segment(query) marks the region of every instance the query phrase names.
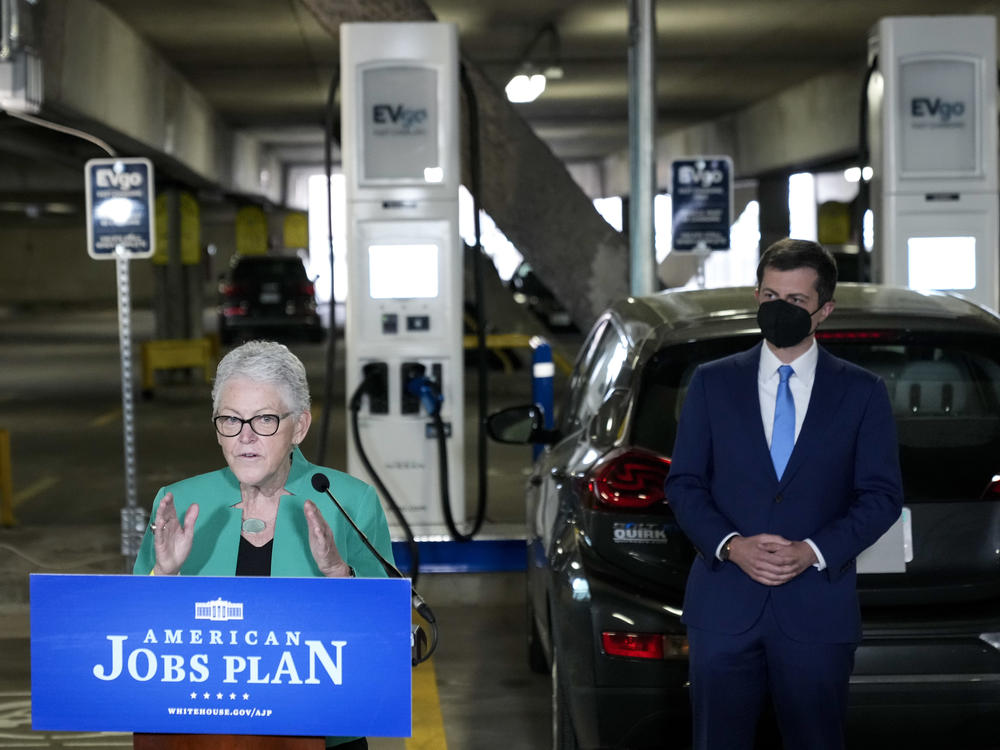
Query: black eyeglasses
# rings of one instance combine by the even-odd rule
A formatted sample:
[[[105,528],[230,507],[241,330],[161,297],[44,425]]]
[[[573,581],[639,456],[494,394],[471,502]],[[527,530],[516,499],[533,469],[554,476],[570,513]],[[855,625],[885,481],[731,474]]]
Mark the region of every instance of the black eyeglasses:
[[[221,435],[227,437],[236,437],[242,432],[244,425],[249,424],[253,432],[261,436],[272,436],[277,432],[281,419],[291,415],[288,413],[283,415],[269,414],[256,415],[248,419],[243,419],[235,416],[223,415],[213,418],[216,430]]]

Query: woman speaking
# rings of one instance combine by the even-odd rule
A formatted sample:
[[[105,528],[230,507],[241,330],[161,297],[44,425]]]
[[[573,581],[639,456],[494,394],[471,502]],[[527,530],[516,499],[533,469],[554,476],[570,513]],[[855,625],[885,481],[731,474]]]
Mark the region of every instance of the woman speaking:
[[[390,536],[384,513],[373,487],[344,473],[308,463],[299,448],[311,424],[310,399],[304,364],[282,344],[253,340],[232,350],[219,362],[213,388],[213,422],[227,467],[161,488],[154,501],[151,516],[153,521],[144,537],[133,571],[137,574],[162,575],[336,577],[385,577],[384,569],[331,501],[315,503],[312,477],[319,472],[329,480],[331,492],[383,556],[392,561]],[[327,738],[327,745],[349,750],[368,747],[365,738]]]

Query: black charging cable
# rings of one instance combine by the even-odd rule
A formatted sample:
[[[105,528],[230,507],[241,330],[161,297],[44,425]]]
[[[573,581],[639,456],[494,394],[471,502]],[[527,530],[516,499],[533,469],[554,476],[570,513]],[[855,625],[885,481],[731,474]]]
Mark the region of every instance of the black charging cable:
[[[475,519],[471,531],[464,533],[457,528],[451,509],[449,482],[449,470],[447,450],[447,430],[441,414],[443,399],[439,384],[432,378],[422,375],[411,378],[406,384],[406,391],[412,395],[418,396],[424,408],[433,421],[436,440],[438,448],[439,483],[443,514],[446,525],[453,540],[460,542],[470,542],[481,527],[485,517],[484,506],[480,506],[480,510]]]
[[[411,528],[399,506],[371,463],[365,450],[360,437],[359,422],[359,413],[363,396],[370,393],[372,378],[365,376],[352,395],[349,404],[351,416],[352,437],[355,448],[367,472],[375,484],[382,498],[386,503],[396,518],[404,534],[411,557],[410,578],[415,585],[419,578],[420,566],[420,559],[419,548]]]
[[[323,390],[323,406],[320,421],[316,463],[324,465],[328,442],[334,398],[333,385],[335,368],[337,331],[336,324],[336,301],[333,294],[334,284],[334,252],[332,204],[332,172],[333,168],[332,149],[334,140],[340,146],[340,125],[336,100],[340,77],[338,68],[331,80],[326,105],[324,128],[324,159],[326,182],[327,208],[328,219],[327,224],[328,255],[330,278],[330,287],[328,337],[324,360],[325,370]]]

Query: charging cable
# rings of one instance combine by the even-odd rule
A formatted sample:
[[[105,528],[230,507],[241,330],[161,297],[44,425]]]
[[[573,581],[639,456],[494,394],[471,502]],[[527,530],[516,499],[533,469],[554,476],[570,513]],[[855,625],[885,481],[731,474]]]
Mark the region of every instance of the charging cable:
[[[412,530],[400,508],[371,463],[360,438],[359,421],[359,413],[363,396],[369,393],[372,383],[372,378],[366,374],[362,381],[355,390],[349,402],[351,416],[352,436],[355,448],[367,472],[374,482],[382,497],[389,506],[404,533],[411,558],[410,577],[414,585],[418,582],[420,561],[419,556],[419,549]]]

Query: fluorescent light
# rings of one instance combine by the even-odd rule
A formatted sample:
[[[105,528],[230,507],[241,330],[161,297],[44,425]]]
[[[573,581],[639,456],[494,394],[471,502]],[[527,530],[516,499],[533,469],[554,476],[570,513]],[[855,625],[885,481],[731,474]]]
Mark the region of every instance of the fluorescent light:
[[[539,73],[528,75],[523,73],[514,76],[508,83],[505,89],[508,100],[513,103],[527,103],[535,100],[545,91],[546,79],[544,75]]]
[[[850,183],[856,183],[862,180],[869,182],[873,176],[873,169],[870,165],[863,167],[851,167],[846,169],[843,174],[845,180]]]

